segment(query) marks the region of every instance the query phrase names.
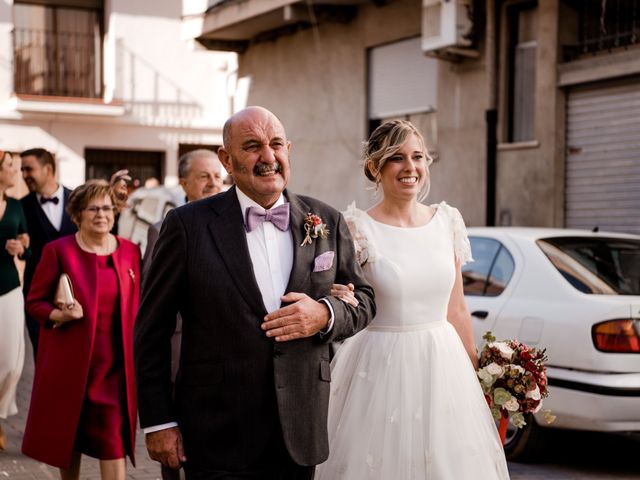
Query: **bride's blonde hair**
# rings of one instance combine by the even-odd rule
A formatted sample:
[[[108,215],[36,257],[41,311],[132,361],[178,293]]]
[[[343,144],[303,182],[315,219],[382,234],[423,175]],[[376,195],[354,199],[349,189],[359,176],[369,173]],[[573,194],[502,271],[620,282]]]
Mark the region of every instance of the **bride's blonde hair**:
[[[392,120],[384,123],[375,129],[366,143],[364,147],[364,172],[367,178],[377,185],[381,180],[381,171],[386,163],[387,159],[394,155],[404,144],[412,134],[416,136],[420,142],[426,163],[426,172],[425,187],[418,197],[419,201],[423,200],[428,194],[430,187],[430,180],[429,165],[434,161],[428,153],[423,136],[410,121],[402,120]]]

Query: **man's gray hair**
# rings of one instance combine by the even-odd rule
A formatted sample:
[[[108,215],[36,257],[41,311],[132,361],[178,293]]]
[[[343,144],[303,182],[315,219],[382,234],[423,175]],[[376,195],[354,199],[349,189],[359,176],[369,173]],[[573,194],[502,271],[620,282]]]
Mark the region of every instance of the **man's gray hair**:
[[[218,160],[217,154],[211,150],[205,149],[198,149],[186,153],[181,156],[178,163],[178,172],[179,178],[185,178],[188,176],[191,165],[192,160],[199,157],[211,157]]]

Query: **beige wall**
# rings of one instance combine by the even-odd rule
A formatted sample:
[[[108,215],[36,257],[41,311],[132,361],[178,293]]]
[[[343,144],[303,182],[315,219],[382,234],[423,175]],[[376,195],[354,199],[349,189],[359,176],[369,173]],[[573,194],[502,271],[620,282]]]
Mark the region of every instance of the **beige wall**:
[[[486,206],[486,133],[485,112],[488,107],[488,78],[484,58],[468,60],[458,64],[441,61],[438,79],[438,140],[439,160],[432,168],[432,189],[430,197],[433,201],[445,200],[460,210],[468,225],[484,225]]]
[[[357,18],[348,24],[324,24],[319,27],[319,44],[315,43],[314,30],[308,30],[252,46],[239,59],[239,76],[251,75],[248,104],[259,104],[273,110],[281,119],[293,144],[292,159],[293,173],[290,187],[297,192],[313,195],[342,210],[354,199],[361,206],[369,206],[374,200],[372,191],[364,190],[371,185],[364,178],[360,162],[362,143],[367,133],[367,78],[366,69],[367,47],[419,35],[420,1],[399,1],[385,7],[363,6]]]
[[[627,48],[614,52],[605,51],[563,64],[560,45],[576,42],[577,16],[558,0],[539,0],[535,12],[536,56],[534,140],[523,144],[505,144],[506,95],[505,46],[506,33],[503,6],[514,2],[499,0],[487,0],[487,21],[480,25],[483,36],[478,47],[479,57],[455,63],[440,61],[438,65],[437,111],[435,115],[438,161],[432,167],[432,189],[428,202],[447,201],[460,209],[469,225],[483,225],[486,217],[486,110],[496,108],[499,116],[497,166],[496,222],[503,225],[564,227],[565,114],[566,86],[640,73],[640,49]],[[380,7],[369,4],[360,6],[356,19],[347,24],[322,24],[318,32],[319,44],[315,44],[314,31],[306,30],[269,42],[254,44],[239,59],[239,76],[251,76],[248,104],[261,104],[274,110],[282,119],[294,144],[294,177],[291,185],[294,190],[312,194],[341,209],[355,198],[362,207],[376,201],[366,190],[359,162],[360,147],[367,131],[367,48],[420,35],[421,0],[394,0]]]
[[[497,205],[496,222],[500,225],[527,226],[563,226],[564,152],[564,95],[557,85],[558,39],[558,0],[539,1],[537,12],[537,42],[535,109],[535,138],[531,145],[501,144],[498,154]]]
[[[352,199],[365,208],[376,201],[362,172],[360,160],[361,146],[367,134],[367,48],[421,35],[422,2],[414,0],[398,0],[381,7],[369,4],[360,7],[358,16],[349,24],[322,24],[318,30],[319,44],[315,44],[314,31],[306,30],[268,42],[253,45],[239,59],[239,76],[251,76],[248,104],[260,104],[275,111],[282,120],[293,143],[293,173],[291,189],[318,197],[342,210]],[[438,73],[437,149],[440,160],[432,166],[432,188],[427,204],[444,200],[460,209],[470,225],[483,224],[485,212],[485,135],[484,112],[487,107],[487,77],[482,59],[455,64],[440,61]],[[424,132],[428,138],[431,132]]]

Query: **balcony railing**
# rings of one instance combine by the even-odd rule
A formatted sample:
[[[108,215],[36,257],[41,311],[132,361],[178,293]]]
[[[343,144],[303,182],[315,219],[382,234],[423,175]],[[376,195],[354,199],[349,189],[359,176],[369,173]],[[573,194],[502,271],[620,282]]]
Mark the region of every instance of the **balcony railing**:
[[[102,53],[101,40],[97,35],[72,32],[55,32],[47,30],[23,29],[16,28],[13,32],[14,58],[14,91],[19,94],[72,97],[97,98],[102,96]]]
[[[565,60],[572,60],[584,55],[640,44],[640,0],[579,0],[570,2],[577,11],[578,29],[578,44],[564,45],[564,51]]]

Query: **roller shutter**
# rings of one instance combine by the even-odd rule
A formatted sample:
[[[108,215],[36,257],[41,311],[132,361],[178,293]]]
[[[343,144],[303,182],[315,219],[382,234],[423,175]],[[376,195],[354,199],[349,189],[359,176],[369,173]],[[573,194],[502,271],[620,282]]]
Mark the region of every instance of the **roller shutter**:
[[[567,105],[567,144],[565,186],[565,222],[567,227],[592,229],[596,226],[603,230],[640,234],[640,77],[629,80],[578,87],[569,91]]]

